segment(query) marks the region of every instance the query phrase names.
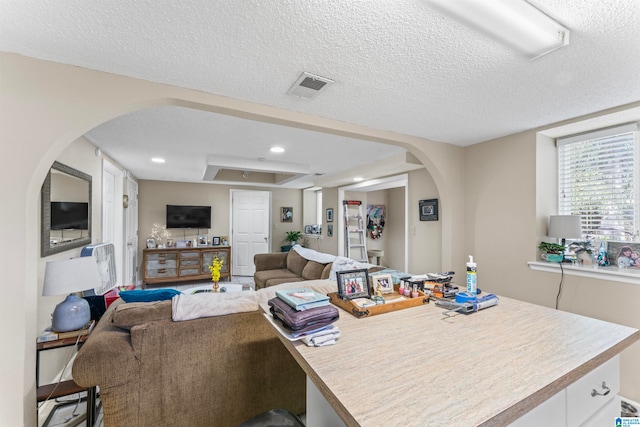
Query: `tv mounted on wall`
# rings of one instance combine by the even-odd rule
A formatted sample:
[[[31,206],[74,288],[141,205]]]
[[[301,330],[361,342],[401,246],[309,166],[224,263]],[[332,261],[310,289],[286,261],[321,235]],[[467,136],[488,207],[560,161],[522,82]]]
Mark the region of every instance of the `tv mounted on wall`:
[[[187,228],[206,229],[211,228],[211,206],[192,206],[170,205],[166,205],[166,228]]]
[[[88,220],[89,216],[88,211],[88,203],[84,202],[51,202],[51,230],[63,230],[67,229],[88,230]]]

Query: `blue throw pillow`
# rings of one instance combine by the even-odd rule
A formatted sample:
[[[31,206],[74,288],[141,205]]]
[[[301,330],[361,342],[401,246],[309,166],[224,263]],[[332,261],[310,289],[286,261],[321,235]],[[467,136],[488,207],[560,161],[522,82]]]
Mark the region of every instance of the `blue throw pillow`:
[[[156,301],[169,300],[173,298],[173,296],[181,294],[181,292],[173,289],[158,289],[156,290],[136,290],[120,291],[119,296],[126,302],[149,302]]]

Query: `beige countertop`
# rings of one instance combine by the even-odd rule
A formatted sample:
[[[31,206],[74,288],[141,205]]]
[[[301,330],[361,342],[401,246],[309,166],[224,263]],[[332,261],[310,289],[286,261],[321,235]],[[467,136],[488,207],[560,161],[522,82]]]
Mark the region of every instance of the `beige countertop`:
[[[368,427],[445,425],[450,426],[483,426],[506,425],[529,411],[639,339],[640,333],[635,329],[502,297],[498,305],[472,314],[447,317],[442,314],[444,309],[431,304],[359,319],[341,310],[338,324],[342,336],[336,345],[315,348],[280,337],[300,365],[347,425]]]

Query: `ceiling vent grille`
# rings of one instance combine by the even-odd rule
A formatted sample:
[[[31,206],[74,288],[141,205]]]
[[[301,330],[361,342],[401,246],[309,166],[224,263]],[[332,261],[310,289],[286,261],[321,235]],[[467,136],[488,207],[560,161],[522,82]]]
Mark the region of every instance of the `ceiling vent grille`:
[[[319,92],[328,85],[334,82],[333,80],[310,73],[306,72],[303,72],[293,85],[288,89],[287,94],[309,99],[316,97]]]

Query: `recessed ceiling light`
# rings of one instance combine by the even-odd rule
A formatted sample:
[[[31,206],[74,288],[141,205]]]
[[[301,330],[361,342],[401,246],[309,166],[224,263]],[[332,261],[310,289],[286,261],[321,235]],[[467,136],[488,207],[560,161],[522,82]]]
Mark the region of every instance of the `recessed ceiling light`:
[[[365,179],[361,177],[355,177],[354,176],[353,181],[358,182],[362,181]]]
[[[275,146],[277,147],[273,147],[269,150],[273,153],[283,153],[285,151],[284,148]]]
[[[165,163],[165,159],[156,157],[155,157],[151,159],[152,162],[157,163]]]

